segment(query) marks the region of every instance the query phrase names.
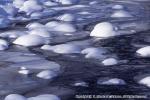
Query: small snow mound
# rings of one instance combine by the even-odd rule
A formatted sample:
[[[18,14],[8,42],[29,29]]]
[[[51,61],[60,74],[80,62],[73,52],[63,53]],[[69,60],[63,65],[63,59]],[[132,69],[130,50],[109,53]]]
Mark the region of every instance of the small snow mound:
[[[68,13],[64,14],[58,17],[57,19],[63,21],[69,21],[67,22],[71,21],[75,21],[76,19],[74,14],[71,14]]]
[[[105,80],[99,79],[97,82],[97,84],[102,85],[125,85],[126,83],[124,80],[116,78],[111,78],[113,79],[106,79],[108,80],[103,79]]]
[[[79,46],[71,44],[63,44],[54,46],[46,45],[45,45],[41,47],[41,49],[46,50],[50,50],[56,53],[65,54],[78,53],[79,53],[81,52],[81,48]]]
[[[51,94],[43,94],[45,95],[40,95],[35,97],[31,97],[27,99],[29,100],[61,100],[58,96]]]
[[[146,47],[141,48],[136,51],[137,55],[143,57],[150,57],[150,46],[146,46]]]
[[[51,37],[51,35],[49,31],[43,28],[38,28],[40,29],[34,29],[29,32],[29,34],[38,35],[44,37]]]
[[[98,24],[97,24],[92,31],[90,35],[90,36],[99,37],[104,37],[102,38],[110,37],[114,36],[119,35],[115,30],[115,29],[111,23],[107,22],[103,22]]]
[[[147,77],[146,77],[142,79],[137,83],[145,85],[149,87],[150,87],[150,76],[149,76]]]
[[[87,48],[81,51],[81,54],[85,54],[85,58],[90,58],[99,59],[103,59],[106,57],[104,56],[108,51],[106,49],[100,48],[96,48],[92,47],[94,48]]]
[[[21,12],[22,11],[27,13],[27,15],[29,15],[34,12],[38,12],[43,10],[43,7],[35,0],[27,0],[29,1],[25,1],[23,5],[19,10]]]
[[[55,21],[51,21],[45,24],[45,26],[49,28],[51,28],[55,27],[59,25],[59,22]]]
[[[118,60],[114,58],[110,58],[106,59],[103,61],[102,62],[103,65],[108,66],[114,65],[118,64]]]
[[[76,4],[80,1],[78,0],[59,0],[58,2],[62,4],[63,5],[71,5]]]
[[[19,71],[17,72],[20,74],[26,75],[30,74],[30,71],[25,67],[21,67]]]
[[[118,10],[120,11],[115,11],[111,16],[111,17],[116,18],[131,17],[133,17],[129,12],[122,10]]]
[[[24,96],[17,94],[11,94],[7,96],[6,96],[4,100],[27,100]]]
[[[117,4],[119,5],[115,5],[111,8],[117,10],[124,9],[124,7],[125,6],[121,5]]]
[[[30,24],[26,25],[26,28],[31,29],[29,30],[33,29],[44,28],[44,25],[40,23],[34,22],[32,23],[28,23]]]
[[[8,43],[8,42],[2,39],[0,39],[0,50],[4,50],[7,49],[9,44]]]
[[[42,71],[36,75],[38,77],[44,79],[51,79],[57,76],[57,73],[53,71],[49,70],[46,70]]]
[[[46,42],[45,38],[42,37],[38,35],[24,35],[19,37],[12,43],[19,45],[26,46],[27,47],[32,46],[36,46],[41,45],[46,43]]]

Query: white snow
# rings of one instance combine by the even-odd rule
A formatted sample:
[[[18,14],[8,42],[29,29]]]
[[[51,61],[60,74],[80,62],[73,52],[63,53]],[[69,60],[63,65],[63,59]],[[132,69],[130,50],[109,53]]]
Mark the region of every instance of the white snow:
[[[28,99],[23,96],[18,94],[11,94],[7,96],[6,96],[4,100],[26,100]]]
[[[150,87],[150,76],[148,76],[140,80],[139,81],[138,83],[140,84],[147,85],[145,86]]]
[[[82,52],[81,51],[81,48],[79,46],[72,44],[62,44],[53,46],[47,45],[45,45],[41,47],[41,49],[46,50],[50,50],[56,53],[65,54],[78,53]]]
[[[44,44],[47,42],[45,38],[38,35],[24,35],[19,37],[12,43],[19,45],[26,46],[27,47],[32,46],[36,46]]]
[[[38,77],[44,79],[51,79],[57,76],[57,72],[55,72],[51,70],[46,70],[42,71],[36,75]]]
[[[4,50],[8,48],[9,45],[7,41],[2,39],[0,39],[0,50]]]
[[[17,8],[18,8],[22,7],[24,3],[26,0],[13,0],[13,5]]]
[[[29,1],[25,1],[23,5],[19,10],[21,13],[23,11],[27,13],[27,15],[29,15],[34,12],[38,12],[43,10],[43,7],[35,0],[27,0]]]
[[[58,17],[57,19],[63,21],[69,21],[67,22],[71,21],[75,21],[76,19],[75,15],[73,14],[68,13],[64,14]]]
[[[112,10],[113,9],[117,10],[124,9],[124,6],[122,5],[117,4],[117,5],[112,6]]]
[[[29,32],[29,34],[38,35],[44,37],[51,37],[51,35],[49,31],[43,28],[37,28],[39,29],[34,29]]]
[[[111,23],[107,22],[102,22],[98,24],[97,24],[92,31],[90,35],[90,36],[97,37],[105,38],[114,36],[119,35],[116,31],[115,28]]]
[[[89,58],[100,59],[104,59],[105,57],[105,55],[108,51],[105,49],[101,48],[97,48],[91,47],[92,48],[87,48],[81,51],[81,54],[85,54],[85,58]]]
[[[45,26],[49,28],[51,28],[55,27],[59,25],[59,22],[57,21],[51,21],[45,24]]]
[[[99,79],[97,82],[97,84],[102,85],[125,85],[126,83],[124,80],[116,78],[112,78],[112,79],[103,80]]]
[[[35,97],[31,97],[27,99],[29,100],[61,100],[58,96],[51,94],[43,94],[45,95],[40,95]]]
[[[31,72],[25,67],[21,67],[19,71],[18,72],[18,73],[26,75],[27,75]]]
[[[146,57],[150,57],[150,46],[146,46],[146,47],[141,48],[136,51],[136,53],[139,55],[137,56]]]
[[[31,29],[29,30],[34,29],[42,28],[46,27],[42,24],[37,22],[32,22],[34,23],[28,23],[30,24],[26,25],[26,28]]]
[[[133,17],[130,13],[124,10],[118,10],[114,12],[111,16],[111,17],[116,18],[131,17]]]
[[[114,58],[108,58],[103,61],[102,62],[103,65],[108,66],[114,65],[118,64],[118,60]]]
[[[76,4],[80,1],[78,0],[59,0],[57,1],[63,5],[69,5]]]

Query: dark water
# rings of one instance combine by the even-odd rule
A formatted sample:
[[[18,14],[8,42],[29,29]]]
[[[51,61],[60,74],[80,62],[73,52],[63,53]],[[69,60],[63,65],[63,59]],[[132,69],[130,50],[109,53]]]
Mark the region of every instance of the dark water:
[[[56,16],[63,14],[61,13],[72,12],[77,13],[82,11],[86,11],[92,14],[86,15],[77,14],[77,18],[84,18],[84,20],[77,20],[77,22],[71,22],[78,26],[79,31],[73,36],[62,36],[53,38],[51,44],[53,45],[67,43],[73,43],[80,44],[83,46],[88,45],[88,46],[108,48],[111,52],[121,60],[125,61],[125,62],[112,66],[103,66],[99,60],[89,59],[85,59],[84,55],[78,54],[62,55],[53,53],[48,51],[44,51],[39,48],[41,47],[35,47],[29,48],[19,47],[12,45],[9,49],[5,51],[6,53],[10,52],[14,52],[14,54],[17,52],[29,52],[34,53],[43,58],[50,61],[54,61],[58,63],[62,66],[62,70],[61,74],[57,77],[50,81],[41,80],[34,77],[34,74],[29,77],[20,76],[14,72],[18,69],[12,69],[10,66],[15,63],[10,61],[3,61],[3,52],[0,57],[0,65],[2,69],[0,72],[0,83],[4,87],[0,87],[0,94],[2,97],[8,94],[13,93],[19,93],[24,95],[28,97],[48,93],[56,94],[62,98],[62,100],[95,100],[93,99],[79,99],[75,98],[75,95],[144,95],[148,97],[145,99],[130,99],[116,99],[119,100],[150,100],[150,88],[137,83],[137,80],[144,76],[150,76],[150,58],[142,58],[138,57],[135,53],[137,49],[144,46],[150,44],[150,27],[149,29],[150,21],[150,1],[144,1],[118,0],[96,0],[99,3],[88,6],[88,3],[93,0],[81,0],[80,4],[86,5],[87,7],[78,8],[74,9],[69,9],[62,10],[63,6],[58,13],[53,16],[46,18],[35,20],[44,23],[51,20],[55,20]],[[83,34],[87,31],[90,32],[96,24],[104,21],[108,21],[118,26],[127,26],[124,30],[128,35],[119,36],[101,40],[95,40],[95,38],[91,38],[88,34]],[[115,4],[121,4],[125,6],[125,9],[132,13],[136,17],[130,18],[109,18],[111,11],[110,7]],[[100,78],[107,78],[118,78],[122,79],[126,81],[127,85],[117,86],[112,86],[98,85],[96,81]],[[15,29],[20,30],[25,30],[24,27],[28,22],[15,22],[17,23],[15,27],[10,28],[11,31]],[[90,85],[86,87],[79,86],[79,87],[71,85],[79,81],[83,81]],[[8,55],[4,58],[6,59],[16,57]],[[131,34],[131,30],[136,30],[136,34]],[[136,23],[138,25],[132,27],[132,23]],[[110,100],[108,99],[95,99],[98,100]],[[54,9],[58,9],[60,7],[54,7]],[[145,24],[149,27],[141,27],[145,25]],[[7,86],[3,84],[9,84]],[[8,78],[6,81],[5,77]],[[115,99],[109,99],[112,100],[117,100]],[[5,31],[4,29],[0,31]],[[8,82],[14,83],[12,84]]]

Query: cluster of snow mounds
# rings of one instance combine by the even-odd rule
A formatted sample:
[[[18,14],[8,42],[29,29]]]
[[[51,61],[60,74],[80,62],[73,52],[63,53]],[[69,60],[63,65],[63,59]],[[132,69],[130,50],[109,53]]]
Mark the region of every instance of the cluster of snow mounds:
[[[81,48],[79,46],[72,44],[62,44],[54,46],[46,45],[42,46],[41,49],[45,50],[49,50],[55,52],[55,53],[66,54],[76,53],[80,53],[81,52]]]
[[[7,41],[2,39],[0,39],[0,50],[4,50],[8,48],[9,45]]]
[[[100,23],[99,23],[95,26],[90,35],[90,36],[104,38],[115,36],[120,35],[117,31],[117,28],[112,25],[111,23],[107,22],[102,22]]]
[[[146,47],[141,48],[136,51],[137,55],[143,57],[150,57],[150,46],[146,46]]]
[[[51,94],[47,94],[39,95],[35,97],[33,97],[27,98],[21,95],[17,94],[11,94],[7,96],[6,96],[4,100],[61,100],[58,96]]]

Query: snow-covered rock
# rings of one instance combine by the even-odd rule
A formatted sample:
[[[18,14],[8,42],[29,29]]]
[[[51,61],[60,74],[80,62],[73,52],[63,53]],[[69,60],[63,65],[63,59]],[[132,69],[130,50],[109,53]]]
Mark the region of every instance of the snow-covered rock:
[[[113,79],[98,79],[97,84],[102,85],[126,85],[126,82],[124,80],[116,78],[111,78]]]
[[[51,70],[45,70],[43,71],[42,71],[36,75],[38,77],[44,79],[51,79],[57,76],[58,73]]]
[[[28,99],[23,96],[18,94],[11,94],[7,96],[6,96],[4,100],[26,100]]]
[[[85,58],[89,58],[100,59],[104,59],[105,57],[105,55],[108,51],[106,49],[100,48],[96,48],[92,47],[94,48],[87,48],[81,51],[82,52],[80,53],[85,55]]]
[[[117,10],[124,9],[124,6],[122,5],[117,4],[117,5],[112,6],[112,10],[113,9]]]
[[[59,0],[57,1],[63,5],[71,5],[76,4],[80,1],[78,0]]]
[[[45,95],[40,95],[35,97],[31,97],[27,99],[29,100],[61,100],[58,96],[51,94],[43,94]]]
[[[97,24],[92,31],[90,35],[90,36],[97,37],[105,38],[114,36],[119,35],[116,31],[116,29],[111,23],[107,22],[103,22],[98,24]]]
[[[118,64],[118,60],[114,58],[108,58],[103,61],[102,62],[103,65],[108,66],[114,65]]]
[[[131,17],[133,17],[129,12],[122,10],[118,10],[114,12],[111,16],[111,17],[116,18]]]
[[[34,23],[30,23],[26,25],[26,28],[31,29],[29,30],[34,29],[42,28],[46,27],[42,24],[37,22],[32,22]]]
[[[150,76],[148,76],[140,80],[139,81],[138,83],[143,85],[147,85],[145,86],[150,87]]]
[[[7,49],[9,44],[8,43],[6,40],[0,39],[0,50],[4,50]]]
[[[137,55],[143,57],[150,57],[150,46],[146,46],[146,47],[141,48],[136,51]]]
[[[65,54],[78,53],[82,52],[81,51],[81,48],[79,46],[72,44],[61,44],[59,45],[54,46],[46,45],[42,46],[41,49],[46,50],[50,50],[56,53]]]
[[[43,28],[37,28],[39,29],[34,29],[29,32],[29,34],[38,35],[44,37],[51,37],[51,35],[49,31]]]
[[[57,19],[63,21],[75,21],[76,19],[74,14],[71,14],[67,13],[65,14],[64,14],[58,17]]]
[[[17,38],[13,43],[19,45],[26,46],[27,47],[32,46],[36,46],[44,44],[48,43],[47,42],[47,40],[45,38],[38,35],[32,35],[28,34],[30,35],[24,35]]]
[[[25,1],[23,5],[19,10],[21,13],[22,11],[27,13],[27,15],[29,15],[34,12],[38,12],[43,10],[43,7],[35,0],[27,0],[29,1]]]

